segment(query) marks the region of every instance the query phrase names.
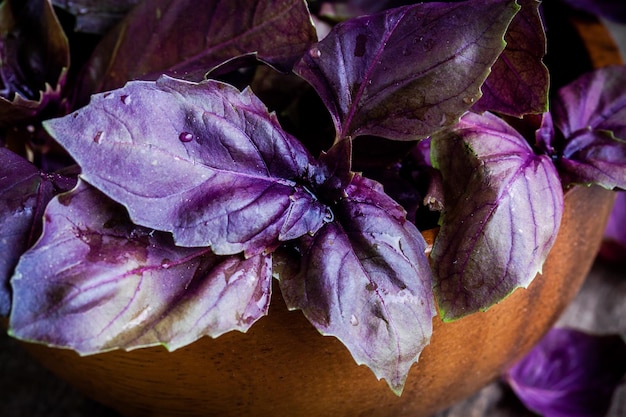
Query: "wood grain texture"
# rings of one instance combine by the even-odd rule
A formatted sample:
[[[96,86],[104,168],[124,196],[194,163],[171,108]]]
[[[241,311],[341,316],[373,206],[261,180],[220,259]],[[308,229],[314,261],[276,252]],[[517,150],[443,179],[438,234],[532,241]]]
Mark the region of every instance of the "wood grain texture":
[[[16,341],[0,333],[0,408],[0,416],[23,417],[121,417],[116,411],[96,403],[48,371],[30,357]],[[626,271],[618,267],[600,261],[596,261],[581,290],[558,321],[556,325],[573,327],[599,334],[616,333],[626,333],[626,305],[622,302],[626,297]],[[431,417],[531,417],[536,416],[524,407],[510,389],[499,380],[495,380],[475,394],[443,411],[436,413]],[[606,417],[626,417],[626,380],[617,390],[613,398],[612,405]]]

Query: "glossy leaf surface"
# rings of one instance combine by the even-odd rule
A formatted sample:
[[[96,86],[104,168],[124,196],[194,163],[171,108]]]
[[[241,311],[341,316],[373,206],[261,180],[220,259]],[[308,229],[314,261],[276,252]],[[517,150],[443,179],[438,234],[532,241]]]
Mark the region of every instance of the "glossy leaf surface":
[[[626,80],[626,66],[611,66],[585,74],[575,81],[559,90],[558,96],[553,105],[553,115],[554,123],[564,138],[564,143],[561,147],[559,165],[566,181],[581,183],[595,183],[608,188],[618,187],[626,190],[626,96],[623,91]]]
[[[612,394],[626,372],[626,346],[620,336],[596,336],[572,329],[556,328],[551,330],[533,350],[506,373],[505,378],[523,403],[530,409],[544,417],[599,417],[607,415]]]
[[[518,8],[514,1],[471,0],[463,3],[426,3],[389,10],[378,14],[352,19],[336,26],[328,36],[312,47],[297,65],[294,70],[314,87],[328,108],[336,128],[337,139],[369,134],[397,140],[413,140],[425,137],[456,121],[480,95],[480,88],[504,47],[503,36]]]
[[[434,137],[431,144],[434,166],[442,171],[445,203],[441,227],[431,254],[435,279],[434,290],[443,320],[453,320],[478,311],[485,310],[505,297],[518,287],[527,287],[541,268],[558,232],[563,208],[563,195],[558,175],[549,157],[535,155],[525,139],[501,119],[488,113],[481,116],[469,113],[448,133]]]
[[[346,191],[346,197],[334,207],[335,221],[326,225],[316,235],[301,238],[298,249],[302,256],[301,269],[293,276],[281,277],[280,288],[290,309],[301,309],[309,320],[322,334],[336,336],[349,349],[357,363],[367,365],[379,379],[384,378],[395,393],[401,393],[410,366],[417,361],[422,350],[429,342],[432,330],[432,318],[435,313],[431,289],[431,273],[425,253],[426,242],[411,222],[406,222],[404,210],[383,193],[380,184],[356,175]]]
[[[315,232],[325,221],[327,210],[303,185],[310,172],[315,170],[311,157],[300,143],[281,129],[276,119],[248,89],[242,92],[229,85],[214,81],[206,81],[199,84],[163,77],[156,82],[131,82],[121,89],[94,96],[89,106],[60,119],[48,121],[45,125],[49,131],[70,153],[82,168],[82,177],[129,210],[131,219],[139,225],[173,233],[177,244],[184,246],[210,246],[217,254],[231,254],[243,251],[250,255],[274,249],[280,242]]]
[[[163,343],[170,350],[186,345],[205,335],[215,337],[232,330],[246,331],[254,322],[267,313],[271,288],[271,257],[262,255],[245,259],[239,255],[220,257],[203,248],[183,248],[174,246],[169,235],[138,227],[129,222],[124,209],[84,182],[73,191],[55,198],[47,208],[43,238],[22,256],[12,280],[15,301],[10,318],[10,331],[13,336],[26,340],[74,349],[84,355],[119,348],[129,349]]]
[[[317,38],[305,2],[300,0],[148,0],[142,2],[131,11],[119,27],[104,40],[93,56],[83,79],[82,92],[83,96],[120,87],[130,80],[141,79],[155,79],[164,74],[199,82],[209,70],[227,60],[250,53],[256,53],[259,59],[287,72]]]
[[[548,98],[549,76],[548,70],[542,60],[546,52],[546,39],[542,20],[538,9],[540,2],[536,0],[525,0],[520,2],[522,9],[513,19],[505,36],[506,47],[492,68],[492,72],[487,79],[482,87],[483,96],[471,109],[477,112],[490,111],[520,117],[526,114],[542,113],[548,110]]]

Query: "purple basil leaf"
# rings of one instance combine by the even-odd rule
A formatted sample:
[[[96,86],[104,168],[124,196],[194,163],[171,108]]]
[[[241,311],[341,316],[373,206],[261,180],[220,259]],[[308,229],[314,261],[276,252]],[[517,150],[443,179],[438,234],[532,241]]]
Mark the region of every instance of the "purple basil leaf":
[[[456,121],[480,95],[480,88],[504,46],[503,36],[511,20],[519,8],[514,1],[488,0],[472,0],[455,4],[427,3],[390,10],[379,14],[352,19],[336,26],[328,36],[310,49],[294,70],[314,87],[328,108],[335,124],[338,139],[368,134],[398,140],[413,140],[425,137]]]
[[[44,209],[56,192],[66,190],[75,184],[75,180],[54,174],[43,174],[32,164],[20,156],[5,148],[0,148],[0,254],[0,313],[0,317],[9,314],[10,302],[10,294],[9,279],[20,256],[39,236]]]
[[[302,310],[307,318],[322,334],[336,336],[349,349],[357,363],[368,365],[379,379],[384,378],[395,393],[401,393],[409,368],[417,361],[422,350],[429,342],[432,330],[432,318],[435,314],[431,289],[431,274],[425,251],[425,241],[413,224],[405,220],[404,210],[384,194],[381,185],[356,174],[346,191],[346,197],[335,206],[335,221],[326,225],[313,236],[305,236],[299,241],[302,263],[297,274],[280,278],[280,288],[289,308]]]
[[[618,0],[561,0],[573,7],[598,16],[621,23],[626,23],[626,3]]]
[[[51,0],[54,5],[63,9],[74,15],[76,20],[74,30],[80,32],[103,34],[115,24],[122,19],[131,8],[140,2],[140,0]]]
[[[319,159],[320,169],[316,170],[317,177],[313,179],[316,192],[335,202],[343,198],[344,190],[349,186],[352,181],[354,174],[351,170],[352,150],[352,142],[349,138],[335,143],[328,152],[322,152]]]
[[[177,244],[184,246],[210,246],[217,254],[233,254],[244,250],[249,256],[273,249],[282,241],[293,239],[307,233],[314,233],[325,221],[328,209],[297,181],[307,182],[308,171],[314,171],[311,157],[300,143],[281,129],[274,114],[270,114],[249,89],[242,92],[229,85],[211,80],[200,83],[185,82],[164,76],[155,82],[145,81],[130,82],[124,88],[94,96],[89,106],[62,118],[45,122],[46,128],[68,151],[82,168],[82,177],[107,195],[128,208],[132,221],[139,225],[173,233]]]
[[[538,9],[540,3],[535,0],[524,0],[520,2],[522,9],[513,19],[505,36],[507,46],[493,66],[492,71],[482,87],[483,96],[471,109],[477,112],[491,111],[519,117],[526,114],[547,112],[549,77],[548,70],[542,61],[546,51],[546,39],[542,21]]]
[[[619,336],[595,336],[571,329],[556,328],[551,330],[529,354],[507,371],[505,377],[519,398],[528,408],[545,417],[604,417],[608,411],[613,392],[626,373],[626,346]]]
[[[13,126],[18,122],[29,119],[37,114],[51,102],[59,100],[61,87],[65,81],[66,70],[69,66],[69,46],[68,41],[49,1],[45,0],[5,0],[0,6],[0,127]]]
[[[587,183],[595,183],[607,188],[626,188],[626,88],[626,66],[610,66],[585,74],[570,84],[560,89],[552,110],[555,125],[560,131],[565,141],[560,150],[558,166],[564,178],[564,182]]]
[[[555,131],[553,119],[551,113],[546,112],[541,115],[541,119],[539,127],[535,133],[535,143],[540,152],[552,157],[552,156],[556,155],[555,142]]]
[[[256,53],[259,59],[285,71],[290,71],[293,65],[317,38],[305,1],[298,0],[145,0],[133,9],[116,31],[109,34],[95,52],[84,74],[79,101],[93,93],[105,91],[120,87],[130,80],[139,79],[155,79],[164,74],[199,82],[210,69],[230,59],[250,53]]]
[[[617,193],[615,202],[604,233],[604,239],[600,253],[602,257],[610,261],[626,264],[626,191]]]
[[[163,343],[170,350],[186,345],[205,335],[215,337],[232,330],[246,331],[256,320],[267,314],[271,288],[271,256],[259,255],[247,259],[237,255],[221,257],[213,254],[206,248],[183,248],[174,246],[170,235],[136,226],[129,222],[124,209],[87,184],[81,182],[76,189],[53,200],[47,208],[43,238],[21,258],[13,278],[14,303],[10,318],[10,331],[13,336],[26,340],[74,349],[84,355],[119,348],[129,349]]]
[[[522,136],[501,119],[489,113],[481,115],[469,113],[451,130],[432,139],[433,165],[439,169],[443,177],[445,205],[441,227],[431,254],[435,279],[434,291],[440,307],[440,314],[444,320],[453,320],[478,311],[485,310],[505,297],[518,287],[527,287],[541,268],[557,234],[563,210],[563,193],[557,172],[549,157],[536,155]]]
[[[573,137],[569,138],[562,158],[558,163],[565,184],[572,183],[594,183],[609,189],[617,188],[626,189],[626,141],[615,137],[607,131],[581,132]]]
[[[5,148],[0,148],[0,250],[2,254],[0,258],[0,316],[5,316],[9,314],[11,303],[11,293],[9,283],[9,279],[20,256],[36,239],[37,221],[43,215],[43,211],[47,203],[53,196],[53,187],[51,183],[45,182],[36,167],[18,155]]]

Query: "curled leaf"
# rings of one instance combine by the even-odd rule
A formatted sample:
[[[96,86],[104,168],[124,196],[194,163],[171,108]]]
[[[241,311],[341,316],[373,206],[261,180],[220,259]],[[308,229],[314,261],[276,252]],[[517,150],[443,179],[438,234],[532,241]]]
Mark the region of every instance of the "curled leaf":
[[[452,320],[487,308],[500,301],[518,287],[527,287],[542,267],[544,261],[556,238],[563,210],[563,194],[559,177],[550,159],[535,154],[523,137],[501,119],[488,113],[481,116],[470,113],[462,118],[460,123],[448,132],[434,137],[431,144],[434,165],[442,172],[445,203],[440,230],[431,253],[435,280],[434,291],[443,320]]]
[[[605,416],[609,409],[611,397],[615,389],[626,373],[626,346],[621,338],[615,335],[597,336],[572,329],[556,328],[550,331],[531,352],[507,371],[505,378],[520,399],[528,408],[545,417],[598,417]]]
[[[315,88],[329,110],[337,131],[337,139],[362,135],[372,135],[399,140],[414,140],[423,138],[455,122],[480,96],[480,88],[505,45],[503,37],[511,20],[520,7],[513,1],[472,0],[459,3],[426,3],[394,9],[373,15],[356,18],[335,26],[329,35],[311,49],[293,69]]]
[[[280,288],[289,308],[302,310],[307,318],[322,334],[335,336],[348,348],[357,363],[367,365],[379,379],[384,378],[395,393],[400,394],[411,365],[417,361],[422,350],[429,342],[432,331],[432,318],[435,314],[431,289],[431,273],[425,253],[426,243],[412,223],[406,221],[404,210],[383,193],[380,185],[355,174],[351,184],[346,190],[346,197],[334,207],[335,221],[326,225],[313,236],[302,237],[298,244],[302,261],[300,269],[295,275],[280,277]]]
[[[554,124],[560,131],[564,141],[557,150],[558,164],[565,182],[584,183],[594,183],[607,188],[619,188],[626,189],[626,118],[626,96],[624,86],[626,82],[626,66],[610,66],[585,74],[570,84],[560,89],[553,105],[553,114]]]
[[[121,89],[94,96],[90,105],[63,118],[47,121],[44,126],[68,151],[81,167],[84,179],[127,208],[134,223],[153,229],[172,232],[179,246],[210,246],[217,254],[231,254],[243,251],[250,255],[273,250],[281,242],[314,232],[326,222],[327,209],[305,186],[310,171],[314,171],[314,162],[306,149],[295,139],[281,129],[276,119],[249,89],[242,92],[231,86],[215,81],[194,83],[163,77],[155,82],[131,82]]]
[[[51,102],[60,101],[60,90],[65,81],[66,72],[69,66],[69,44],[50,2],[46,0],[5,0],[0,6],[0,127],[6,127],[31,118],[40,112]]]
[[[172,350],[192,342],[204,335],[215,337],[232,330],[246,331],[254,322],[267,313],[271,288],[271,256],[261,255],[246,259],[237,255],[222,257],[214,255],[207,248],[181,248],[174,245],[169,235],[138,227],[129,222],[124,209],[90,186],[81,183],[76,189],[53,200],[47,209],[43,237],[20,260],[12,281],[15,302],[10,317],[10,334],[21,339],[61,347],[71,348],[84,355],[119,348],[128,349],[161,344]]]

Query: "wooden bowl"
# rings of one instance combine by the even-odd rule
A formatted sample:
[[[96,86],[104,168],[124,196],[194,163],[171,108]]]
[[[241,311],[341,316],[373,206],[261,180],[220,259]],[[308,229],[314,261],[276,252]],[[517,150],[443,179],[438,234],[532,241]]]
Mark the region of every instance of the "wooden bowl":
[[[41,363],[88,395],[128,416],[273,416],[353,417],[358,416],[427,416],[473,393],[488,383],[524,354],[545,334],[577,292],[590,268],[600,243],[613,200],[613,193],[597,187],[575,187],[566,193],[564,215],[559,235],[543,269],[527,290],[519,289],[506,299],[486,312],[474,314],[448,324],[435,317],[432,341],[410,373],[402,397],[395,396],[383,381],[378,381],[367,367],[356,365],[346,348],[335,338],[321,336],[299,312],[288,312],[278,290],[274,293],[269,315],[258,322],[245,334],[232,332],[215,339],[205,338],[171,353],[162,348],[141,349],[129,352],[117,351],[80,358],[75,352],[30,344],[24,345]]]
[[[345,417],[402,416],[425,417],[479,390],[527,352],[545,334],[578,291],[594,260],[613,201],[613,194],[597,187],[574,187],[566,193],[564,214],[560,233],[542,271],[527,290],[519,289],[506,299],[486,312],[474,314],[448,324],[435,317],[432,341],[410,373],[402,397],[395,396],[383,381],[378,381],[367,367],[356,365],[346,348],[335,338],[321,336],[299,312],[288,312],[278,290],[274,292],[270,312],[245,334],[232,332],[215,339],[204,338],[171,354],[163,348],[149,348],[128,352],[116,351],[82,358],[73,352],[31,344],[23,345],[38,361],[88,395],[128,416],[209,416],[232,417],[237,416],[274,417],[278,416]],[[575,31],[588,34],[589,27],[597,32],[585,43],[591,46],[591,63],[596,66],[620,62],[615,46],[605,40],[601,47],[606,53],[592,52],[597,49],[598,32],[603,30],[596,21],[574,20]],[[601,38],[607,39],[607,32],[600,32]]]

